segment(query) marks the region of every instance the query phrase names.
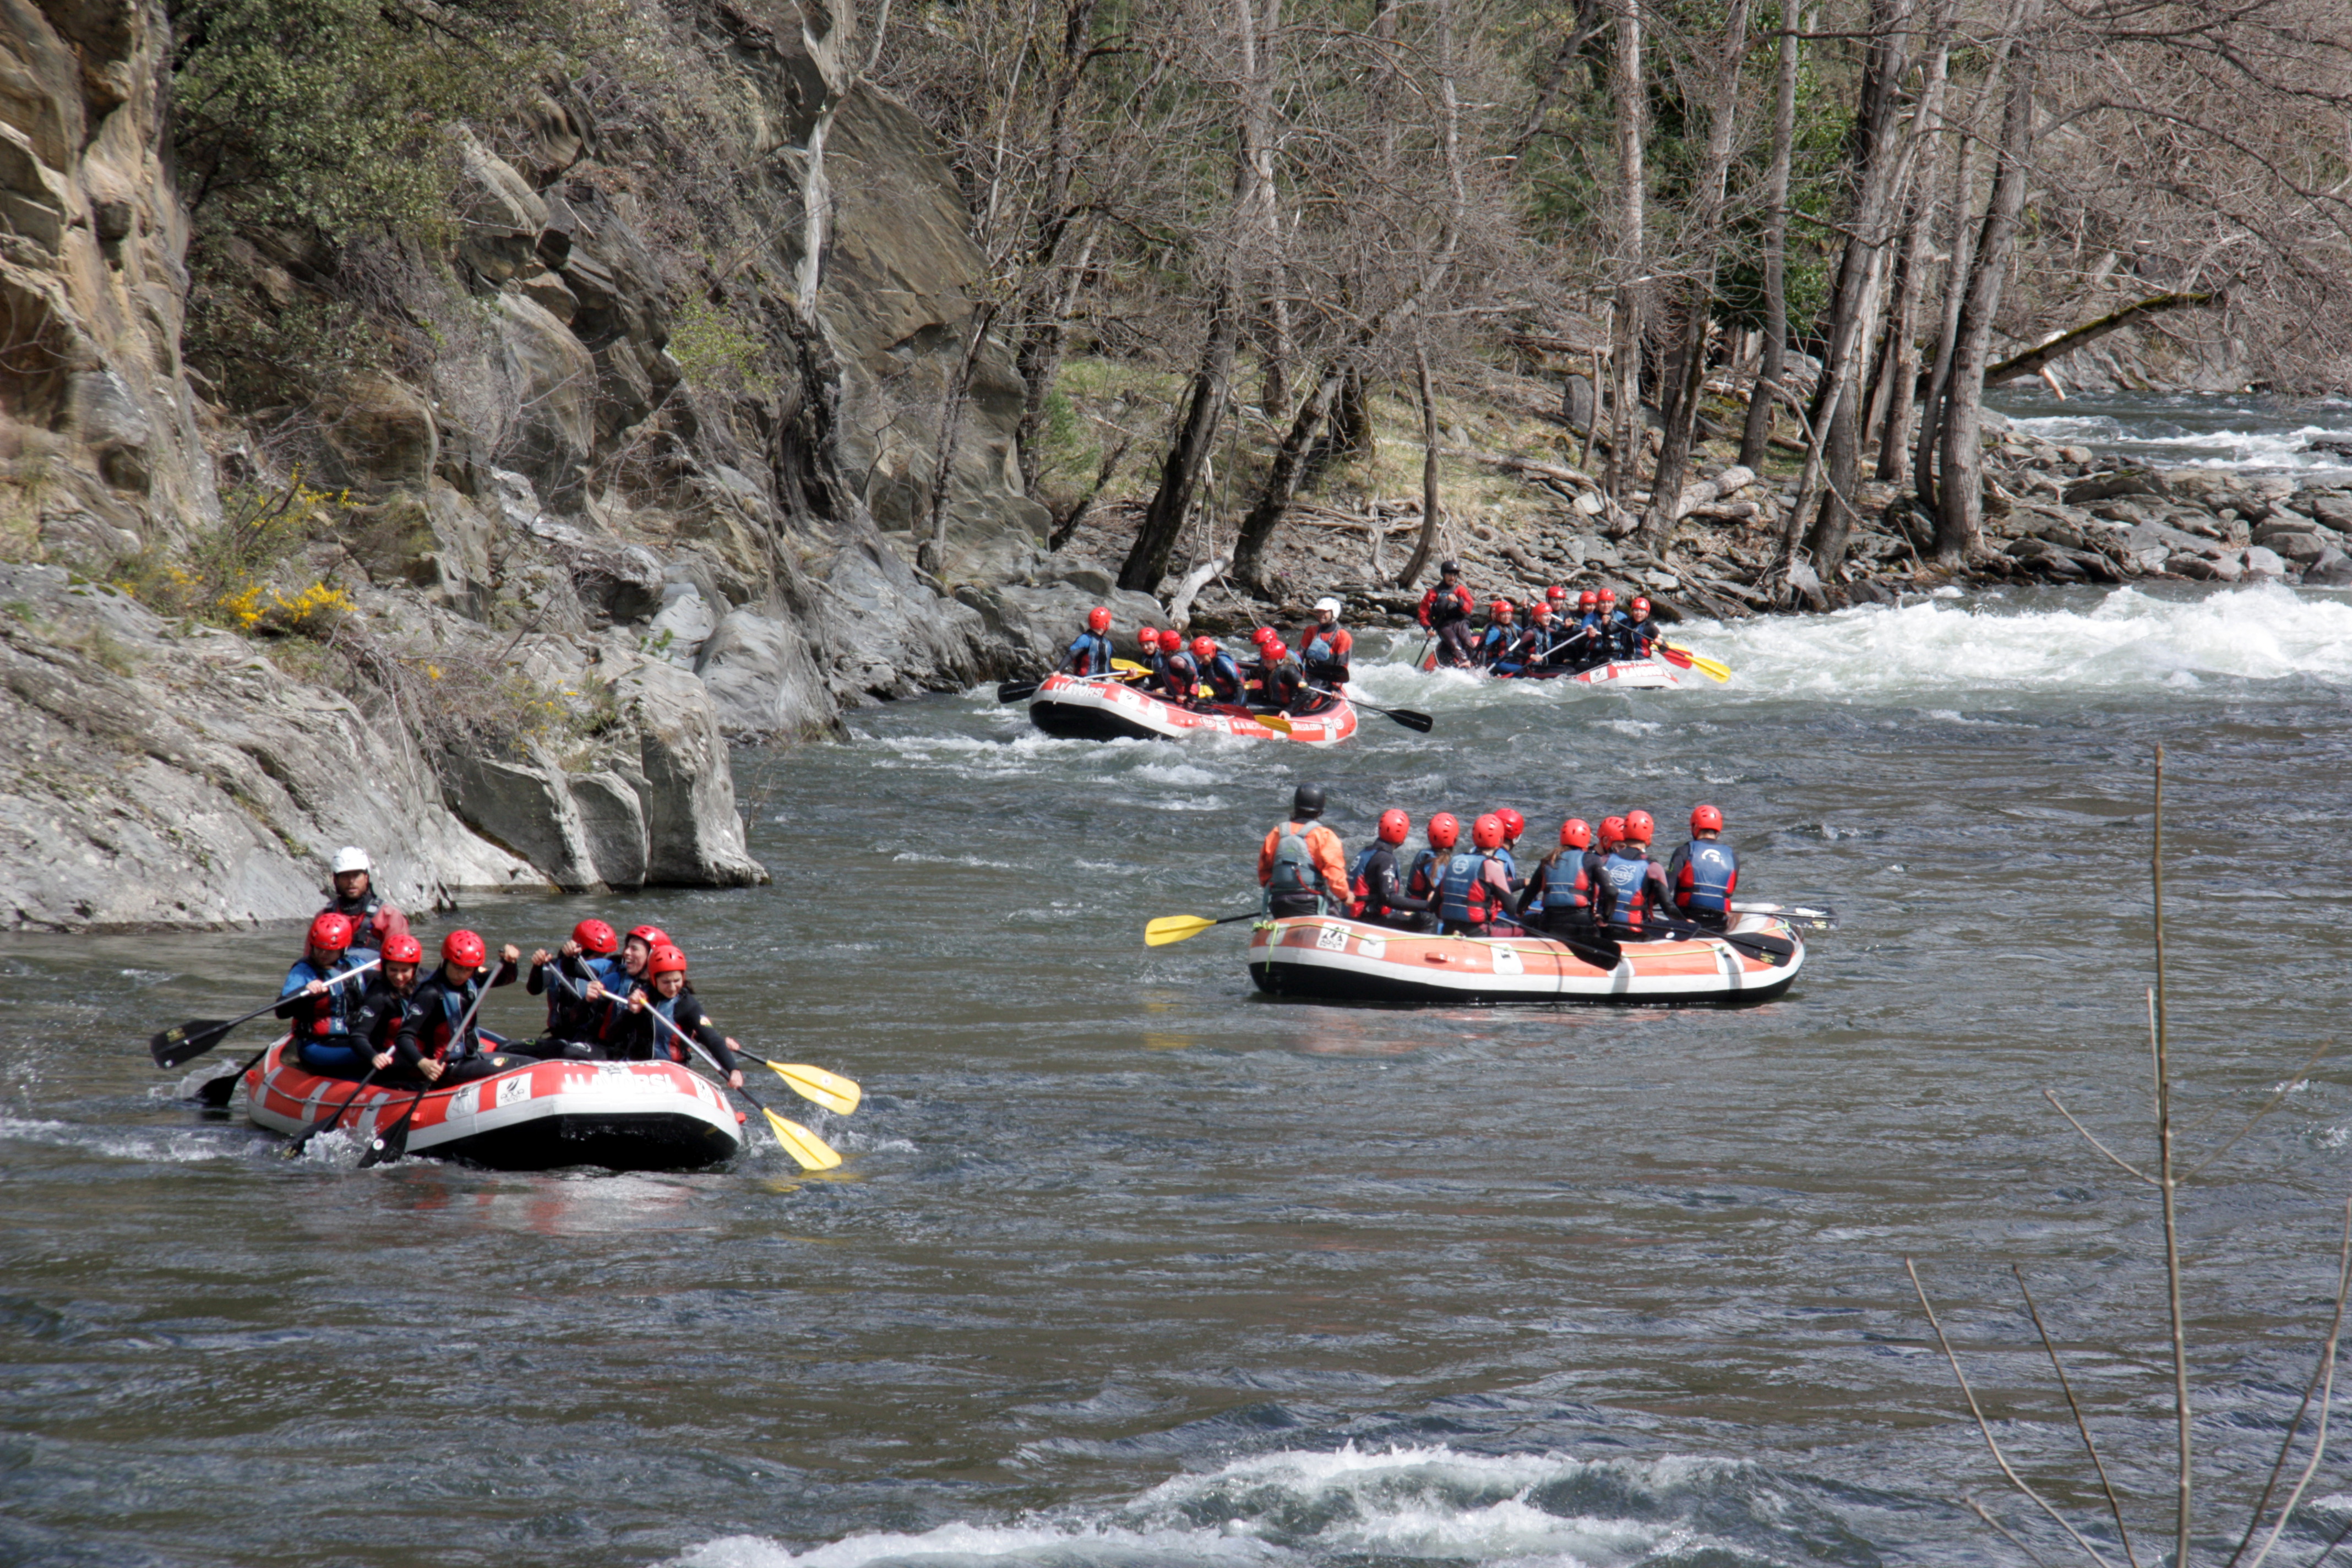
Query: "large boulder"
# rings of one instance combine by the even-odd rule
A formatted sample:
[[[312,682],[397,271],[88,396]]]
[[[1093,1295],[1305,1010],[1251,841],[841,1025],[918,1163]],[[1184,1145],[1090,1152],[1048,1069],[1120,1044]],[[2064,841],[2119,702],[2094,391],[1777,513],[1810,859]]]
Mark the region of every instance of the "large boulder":
[[[536,264],[539,236],[549,225],[549,206],[520,174],[501,159],[483,149],[468,133],[461,143],[462,180],[457,193],[457,253],[465,263],[493,284],[505,282]]]
[[[2339,532],[2352,534],[2352,496],[2325,492],[2305,492],[2297,498],[2303,503],[2302,508],[2315,521]]]
[[[433,411],[421,395],[394,378],[376,373],[361,373],[351,377],[340,389],[319,404],[320,435],[327,460],[318,478],[330,487],[345,486],[372,494],[394,487],[422,487],[433,478],[439,458],[438,431]]]
[[[743,823],[737,811],[729,753],[717,715],[702,684],[693,675],[661,661],[640,662],[615,682],[615,691],[637,743],[634,773],[624,758],[613,770],[635,785],[647,826],[647,882],[731,886],[765,883],[769,875],[746,849]]]
[[[2314,529],[2271,525],[2257,531],[2252,537],[2255,543],[2300,566],[2313,563],[2336,548],[2331,540]]]
[[[430,909],[459,893],[548,886],[530,864],[468,830],[445,805],[439,784],[401,726],[289,675],[227,632],[170,626],[131,600],[74,582],[61,568],[0,564],[0,594],[13,612],[0,618],[0,927],[69,930],[224,926],[308,917],[321,902],[328,857],[341,844],[365,845],[376,855],[379,889],[404,907]]]
[[[583,468],[597,446],[596,359],[572,329],[540,304],[516,293],[502,293],[497,300],[504,363],[516,422],[508,440],[512,466],[531,479],[538,494],[555,510],[573,510],[580,503]]]
[[[2067,487],[2063,493],[2064,503],[2071,506],[2080,506],[2090,502],[2134,497],[2167,499],[2170,492],[2164,479],[2151,472],[2133,470],[2092,478]]]
[[[816,734],[832,721],[835,706],[824,674],[800,627],[774,615],[741,608],[723,616],[701,648],[697,669],[719,723],[728,733],[759,737],[780,735],[797,738]]]

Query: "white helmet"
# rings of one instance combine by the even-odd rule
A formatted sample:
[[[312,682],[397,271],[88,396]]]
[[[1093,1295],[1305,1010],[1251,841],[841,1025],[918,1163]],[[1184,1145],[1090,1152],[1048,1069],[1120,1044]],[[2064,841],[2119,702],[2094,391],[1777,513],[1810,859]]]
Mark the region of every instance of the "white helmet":
[[[1341,602],[1336,597],[1327,596],[1317,601],[1314,607],[1318,614],[1328,612],[1335,619],[1342,611]]]
[[[338,875],[353,871],[372,873],[372,863],[366,851],[361,847],[347,846],[339,849],[333,857],[331,868],[332,873]]]

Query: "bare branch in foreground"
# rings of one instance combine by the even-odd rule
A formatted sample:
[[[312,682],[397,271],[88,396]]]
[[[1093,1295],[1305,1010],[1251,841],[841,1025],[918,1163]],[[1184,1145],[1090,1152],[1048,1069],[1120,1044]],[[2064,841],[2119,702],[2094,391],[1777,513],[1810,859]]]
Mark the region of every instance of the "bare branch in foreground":
[[[2137,1557],[2117,1498],[2054,1346],[2042,1321],[2021,1268],[2012,1264],[2012,1273],[2018,1282],[2028,1310],[2050,1360],[2106,1499],[2129,1564],[2137,1568]]]

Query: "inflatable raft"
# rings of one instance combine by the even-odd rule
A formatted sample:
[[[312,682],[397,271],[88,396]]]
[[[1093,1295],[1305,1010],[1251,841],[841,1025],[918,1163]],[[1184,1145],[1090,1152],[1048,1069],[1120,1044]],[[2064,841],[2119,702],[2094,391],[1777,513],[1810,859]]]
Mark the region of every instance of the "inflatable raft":
[[[1787,991],[1802,967],[1805,948],[1790,927],[1768,915],[1742,915],[1731,931],[1785,939],[1791,948],[1786,956],[1767,955],[1715,937],[1626,944],[1615,968],[1601,967],[1576,956],[1562,943],[1536,934],[1484,939],[1424,935],[1328,915],[1261,921],[1252,929],[1250,976],[1261,991],[1282,997],[1345,1002],[1478,1005],[1559,1002],[1654,1005],[1743,1005],[1772,1000]]]
[[[1237,704],[1194,709],[1120,682],[1056,673],[1040,684],[1028,713],[1038,729],[1058,738],[1097,740],[1174,738],[1196,733],[1217,733],[1254,739],[1286,740],[1311,745],[1329,745],[1348,738],[1357,731],[1359,717],[1344,696],[1327,695],[1319,708],[1288,717],[1287,733],[1261,721],[1260,716]]]
[[[1620,689],[1657,689],[1680,688],[1685,683],[1669,666],[1659,660],[1613,661],[1579,671],[1542,670],[1525,672],[1508,679],[1556,680],[1592,686],[1608,686]]]
[[[413,1100],[417,1102],[407,1137],[407,1153],[459,1159],[502,1170],[535,1170],[592,1164],[622,1171],[698,1169],[725,1162],[742,1147],[741,1120],[716,1086],[680,1065],[665,1062],[535,1061],[499,1075],[417,1097],[415,1089],[383,1088],[311,1073],[288,1054],[281,1041],[247,1078],[248,1116],[256,1125],[288,1134],[299,1132],[357,1093],[338,1125],[365,1139],[399,1120]]]

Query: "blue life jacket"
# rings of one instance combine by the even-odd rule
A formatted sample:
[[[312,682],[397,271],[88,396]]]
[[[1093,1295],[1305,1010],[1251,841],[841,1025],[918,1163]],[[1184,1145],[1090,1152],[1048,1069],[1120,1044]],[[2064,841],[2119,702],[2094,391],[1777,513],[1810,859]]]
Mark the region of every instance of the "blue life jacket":
[[[1081,676],[1098,676],[1111,674],[1114,653],[1113,644],[1108,636],[1087,631],[1080,634],[1070,646],[1065,663],[1071,673]]]
[[[1609,916],[1610,924],[1637,931],[1643,927],[1648,910],[1647,883],[1651,864],[1646,853],[1628,856],[1622,849],[1608,856],[1601,863],[1601,873],[1612,890]]]
[[[1405,877],[1403,885],[1407,893],[1414,897],[1426,898],[1435,894],[1442,881],[1446,858],[1433,848],[1424,847],[1414,858]]]
[[[1203,679],[1210,687],[1216,701],[1230,703],[1239,701],[1243,694],[1243,675],[1239,665],[1231,654],[1220,649],[1210,660],[1202,673]]]
[[[1547,915],[1589,913],[1592,903],[1591,886],[1581,851],[1563,851],[1560,857],[1546,864],[1542,905]]]
[[[676,1034],[657,1024],[651,1026],[654,1037],[652,1043],[654,1059],[683,1062],[688,1060],[688,1053]],[[648,994],[649,1011],[675,1026],[677,1005],[688,993],[682,989],[677,995],[666,999]]]
[[[1308,639],[1299,651],[1299,657],[1302,663],[1311,669],[1319,665],[1336,664],[1339,658],[1336,637],[1321,631],[1318,622],[1318,627],[1310,633]],[[1335,624],[1333,631],[1339,630]]]
[[[1493,890],[1481,875],[1486,863],[1499,853],[1474,849],[1456,853],[1448,859],[1439,890],[1441,917],[1446,921],[1465,926],[1484,926],[1494,919]]]
[[[1694,840],[1685,846],[1680,880],[1684,884],[1675,890],[1679,903],[1686,910],[1727,916],[1738,873],[1737,857],[1728,846],[1717,841]]]
[[[311,1016],[309,1031],[312,1036],[349,1034],[352,1013],[364,987],[349,982],[331,988]],[[290,966],[280,992],[281,1001],[302,992],[312,981],[329,981],[351,972],[368,961],[347,951],[323,970],[312,964],[307,954]]]

